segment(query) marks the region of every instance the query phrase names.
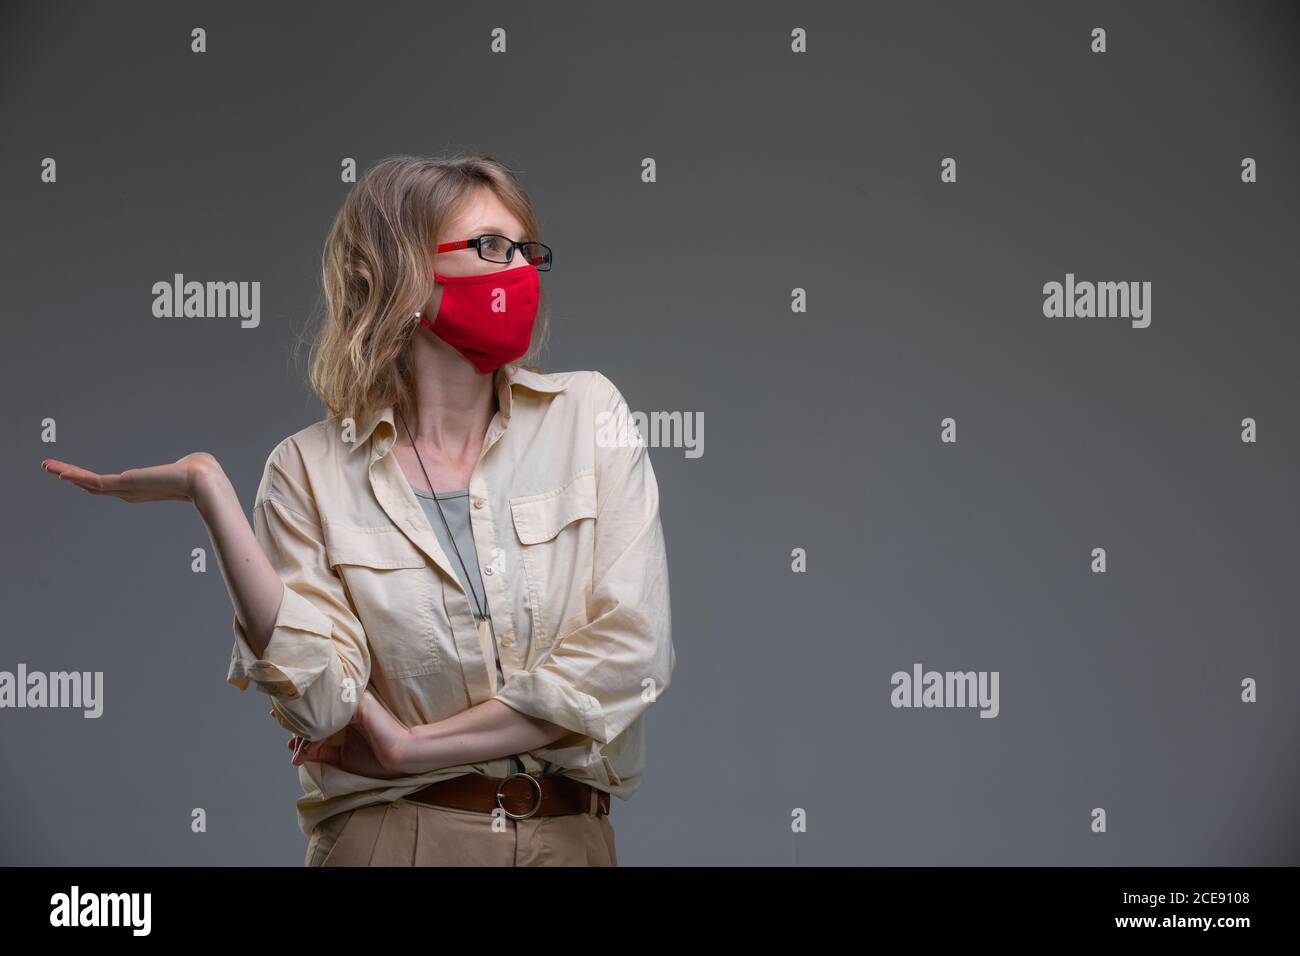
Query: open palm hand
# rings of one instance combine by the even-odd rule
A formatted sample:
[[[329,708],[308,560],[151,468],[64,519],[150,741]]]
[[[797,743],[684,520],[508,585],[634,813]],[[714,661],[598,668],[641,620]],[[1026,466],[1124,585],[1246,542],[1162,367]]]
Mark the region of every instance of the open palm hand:
[[[184,456],[173,463],[129,469],[116,474],[108,473],[101,474],[51,457],[42,461],[42,469],[81,488],[91,494],[114,496],[129,502],[169,500],[193,500],[202,480],[221,468],[217,459],[208,452],[195,452]]]

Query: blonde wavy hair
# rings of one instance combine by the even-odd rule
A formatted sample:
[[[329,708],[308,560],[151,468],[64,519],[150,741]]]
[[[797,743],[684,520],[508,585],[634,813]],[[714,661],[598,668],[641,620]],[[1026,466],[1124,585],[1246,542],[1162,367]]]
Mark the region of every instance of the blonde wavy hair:
[[[380,408],[391,404],[406,411],[413,396],[409,343],[420,322],[413,314],[430,303],[434,292],[433,259],[442,226],[458,216],[469,199],[481,188],[489,188],[524,227],[520,241],[543,241],[531,201],[512,171],[491,156],[474,155],[449,158],[389,157],[372,166],[352,188],[332,224],[322,255],[322,287],[325,309],[311,348],[309,382],[331,416],[351,417],[359,423]],[[515,364],[541,372],[533,362],[545,343],[549,326],[544,287],[529,349]]]

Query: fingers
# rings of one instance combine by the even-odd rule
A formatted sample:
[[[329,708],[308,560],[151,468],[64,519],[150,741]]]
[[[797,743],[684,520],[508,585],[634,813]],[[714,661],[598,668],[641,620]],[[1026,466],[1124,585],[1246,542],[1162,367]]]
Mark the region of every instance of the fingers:
[[[85,469],[67,462],[55,459],[44,459],[41,464],[43,469],[61,478],[83,476],[95,474]]]
[[[96,473],[87,469],[54,459],[47,459],[42,462],[42,468],[63,480],[76,485],[91,494],[114,496],[130,502],[162,500],[185,500],[190,498],[187,473],[185,469],[172,464],[127,469],[119,473]]]
[[[85,470],[65,462],[55,459],[46,459],[41,462],[42,469],[47,472],[54,475],[62,480],[71,480],[72,476]]]
[[[328,745],[322,742],[312,742],[307,745],[300,754],[297,760],[293,762],[295,766],[300,765],[307,760],[341,766],[341,749],[339,745]]]
[[[288,742],[288,748],[294,756],[291,761],[293,766],[298,766],[308,760],[333,764],[337,764],[339,760],[339,745],[328,745],[321,741],[314,742],[308,741],[304,743],[301,737],[294,735]]]
[[[99,474],[78,466],[55,459],[44,459],[41,464],[44,470],[93,494],[111,494],[120,476]]]

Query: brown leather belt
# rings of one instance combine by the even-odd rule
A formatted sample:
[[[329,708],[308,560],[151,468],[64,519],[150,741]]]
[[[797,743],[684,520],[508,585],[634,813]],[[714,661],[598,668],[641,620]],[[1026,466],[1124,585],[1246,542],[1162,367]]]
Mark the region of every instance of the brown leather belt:
[[[538,815],[546,816],[594,812],[598,815],[609,814],[609,793],[566,776],[557,774],[542,776],[519,772],[502,779],[477,773],[467,773],[430,784],[399,799],[432,806],[447,807],[491,814],[499,806],[511,819],[523,819]]]

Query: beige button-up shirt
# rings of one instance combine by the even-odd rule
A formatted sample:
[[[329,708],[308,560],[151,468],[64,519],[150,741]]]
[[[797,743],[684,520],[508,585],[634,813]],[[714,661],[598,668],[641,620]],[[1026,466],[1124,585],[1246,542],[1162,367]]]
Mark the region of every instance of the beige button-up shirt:
[[[645,713],[667,686],[674,666],[668,574],[656,479],[643,438],[628,422],[629,411],[618,389],[599,371],[538,373],[509,364],[496,372],[498,406],[469,482],[472,530],[505,680],[495,696],[517,710],[558,724],[573,732],[540,749],[518,755],[529,772],[562,773],[626,799],[639,787],[645,767]],[[284,439],[269,455],[253,506],[254,532],[287,588],[264,657],[253,655],[237,615],[227,682],[243,690],[251,684],[271,698],[273,716],[285,729],[313,740],[329,738],[345,728],[367,686],[407,726],[437,722],[492,697],[496,661],[480,641],[471,601],[391,449],[396,437],[394,409],[389,406],[362,423],[331,416]],[[505,778],[514,768],[506,757],[393,779],[368,778],[311,760],[298,767],[304,794],[297,802],[300,829],[307,835],[321,819],[362,805],[395,799],[430,783],[472,771]]]

